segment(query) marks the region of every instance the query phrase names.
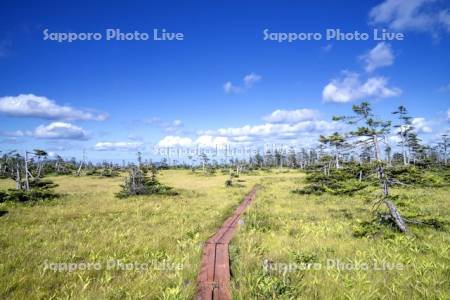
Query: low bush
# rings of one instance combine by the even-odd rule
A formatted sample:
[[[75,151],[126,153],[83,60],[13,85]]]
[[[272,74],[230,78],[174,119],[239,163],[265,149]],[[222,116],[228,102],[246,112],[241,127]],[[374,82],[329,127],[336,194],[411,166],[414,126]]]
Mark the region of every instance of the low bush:
[[[320,195],[326,193],[337,195],[345,195],[350,196],[370,186],[379,187],[380,183],[376,171],[377,165],[373,164],[368,166],[362,166],[355,164],[349,164],[344,167],[339,169],[334,169],[327,173],[320,170],[315,170],[309,171],[306,180],[307,184],[304,188],[294,190],[293,193],[306,194],[311,194]],[[440,187],[448,185],[447,175],[450,179],[450,174],[446,173],[420,169],[414,166],[395,166],[391,167],[385,166],[384,171],[387,177],[391,182],[392,185],[411,185],[423,187]]]
[[[153,194],[166,195],[177,195],[178,193],[174,191],[172,187],[167,186],[159,182],[156,177],[156,169],[152,169],[152,175],[149,179],[144,172],[138,168],[132,168],[129,172],[129,176],[125,180],[124,184],[122,186],[122,191],[115,195],[120,198],[125,198],[130,196],[141,195],[149,195]]]
[[[359,181],[357,178],[357,174],[355,174],[346,169],[344,170],[339,169],[334,171],[329,174],[325,174],[321,172],[317,171],[310,172],[307,177],[306,180],[308,184],[305,188],[301,189],[297,189],[293,191],[294,193],[305,194],[311,194],[320,195],[324,193],[328,193],[336,195],[352,195],[356,192],[366,188],[369,184],[364,181]]]
[[[55,199],[59,197],[59,195],[49,190],[37,189],[33,189],[29,191],[9,189],[7,192],[0,193],[0,202],[4,202],[8,201],[15,202],[33,202],[47,200],[51,200]]]
[[[229,187],[233,186],[233,182],[231,177],[225,181],[225,187]]]
[[[52,200],[61,196],[52,190],[58,185],[49,180],[41,179],[34,179],[29,181],[30,190],[29,191],[18,189],[11,189],[0,191],[0,203],[9,201],[14,202],[33,202],[47,200]]]

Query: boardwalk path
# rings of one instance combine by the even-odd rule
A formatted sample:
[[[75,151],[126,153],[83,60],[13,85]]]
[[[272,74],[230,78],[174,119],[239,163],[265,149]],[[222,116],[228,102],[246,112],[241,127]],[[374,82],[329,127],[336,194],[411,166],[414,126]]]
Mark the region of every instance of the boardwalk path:
[[[250,203],[254,200],[256,193],[256,188],[255,186],[234,212],[223,224],[215,234],[206,241],[203,248],[203,253],[201,267],[197,280],[198,288],[196,300],[231,300],[230,279],[230,271],[228,246],[237,228],[240,217]]]

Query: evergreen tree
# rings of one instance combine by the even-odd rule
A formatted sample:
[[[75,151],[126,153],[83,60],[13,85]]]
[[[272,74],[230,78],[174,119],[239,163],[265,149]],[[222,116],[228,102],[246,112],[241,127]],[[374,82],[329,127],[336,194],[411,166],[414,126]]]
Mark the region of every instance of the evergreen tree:
[[[411,122],[412,118],[408,115],[408,111],[403,105],[399,106],[397,110],[393,112],[393,114],[397,114],[399,119],[401,123],[394,126],[398,131],[397,133],[400,138],[400,140],[399,144],[401,147],[403,159],[403,164],[407,166],[409,162],[407,152],[407,144],[408,136],[414,129]]]
[[[377,161],[381,161],[381,153],[380,142],[390,130],[391,122],[377,119],[373,113],[371,106],[368,102],[363,102],[359,105],[354,105],[352,109],[356,116],[334,116],[333,121],[343,121],[350,125],[357,125],[363,123],[363,126],[359,126],[356,130],[349,132],[351,136],[357,139],[356,144],[369,144],[373,146],[374,156]]]

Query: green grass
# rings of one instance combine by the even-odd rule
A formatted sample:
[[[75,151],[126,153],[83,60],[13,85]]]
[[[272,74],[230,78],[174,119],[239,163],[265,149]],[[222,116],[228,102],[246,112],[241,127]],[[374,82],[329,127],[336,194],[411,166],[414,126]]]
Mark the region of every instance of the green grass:
[[[410,226],[411,235],[405,236],[386,226],[364,226],[365,222],[369,221],[374,217],[371,213],[371,203],[360,197],[352,197],[300,195],[290,192],[303,184],[302,178],[297,178],[277,176],[263,179],[263,189],[258,193],[257,200],[245,215],[243,226],[233,241],[231,249],[233,299],[450,299],[450,237],[448,225],[443,229],[438,230],[428,227]],[[449,197],[450,193],[448,189],[437,189],[410,188],[393,190],[393,194],[399,195],[398,207],[405,215],[424,218],[428,216],[437,217],[442,221],[450,222]],[[350,263],[361,270],[344,270],[345,267],[327,267],[328,260]],[[374,270],[374,259],[380,265],[384,262],[386,267],[399,263],[404,270]],[[365,230],[369,233],[363,237],[354,237]],[[291,272],[282,271],[290,262]],[[263,267],[268,265],[271,261],[272,271]],[[304,270],[307,263],[311,264],[310,269]]]
[[[142,196],[120,199],[113,197],[119,191],[123,178],[107,178],[62,176],[50,178],[59,185],[56,191],[65,194],[61,199],[33,204],[3,204],[0,208],[9,212],[0,218],[0,299],[63,299],[67,298],[84,299],[185,299],[194,296],[195,282],[200,265],[202,242],[208,238],[242,199],[259,177],[240,176],[245,180],[240,187],[224,188],[227,175],[205,176],[186,171],[167,170],[159,174],[160,181],[180,191],[180,196]],[[100,262],[103,269],[68,272],[56,272],[43,269],[46,261],[55,263],[84,262]],[[106,270],[106,263],[112,259],[125,262],[150,263],[147,271]],[[0,188],[13,188],[15,183],[8,180],[1,180]],[[181,264],[182,270],[173,270]]]
[[[256,199],[244,216],[244,222],[230,246],[233,295],[235,299],[450,299],[449,225],[439,228],[410,226],[411,235],[405,237],[386,226],[374,226],[364,223],[374,218],[370,211],[371,203],[359,196],[352,197],[301,195],[290,192],[304,184],[304,175],[296,171],[276,170],[240,176],[239,186],[225,188],[226,173],[208,176],[183,170],[167,170],[160,173],[158,177],[161,182],[175,188],[181,194],[177,196],[142,196],[120,199],[113,196],[119,189],[124,177],[109,178],[60,176],[49,178],[59,185],[56,191],[63,194],[61,199],[30,204],[0,203],[0,210],[8,212],[0,217],[0,299],[192,299],[195,293],[195,282],[200,265],[202,243],[220,226],[255,183],[262,184]],[[425,220],[431,216],[444,223],[450,221],[449,189],[408,188],[393,190],[399,210],[406,216]],[[326,259],[336,259],[344,263],[372,263],[375,258],[380,263],[401,263],[405,269],[391,271],[326,269]],[[44,269],[45,261],[58,263],[81,262],[101,263],[101,270],[80,270],[69,272],[56,272]],[[299,270],[291,272],[264,271],[263,264],[265,260],[275,263],[309,263],[322,265],[321,270]],[[107,270],[106,263],[112,259],[128,263],[150,263],[148,270]],[[15,182],[0,179],[0,189],[13,188]]]

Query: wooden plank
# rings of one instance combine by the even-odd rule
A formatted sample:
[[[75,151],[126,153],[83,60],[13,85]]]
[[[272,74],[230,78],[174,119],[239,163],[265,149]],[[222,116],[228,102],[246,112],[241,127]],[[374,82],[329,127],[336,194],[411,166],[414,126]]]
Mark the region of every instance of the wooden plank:
[[[231,300],[230,277],[229,254],[228,250],[229,244],[237,228],[239,220],[242,214],[254,199],[256,194],[256,187],[254,187],[251,192],[247,195],[231,216],[227,219],[214,235],[210,237],[204,245],[203,250],[201,266],[197,281],[197,291],[196,300]]]

